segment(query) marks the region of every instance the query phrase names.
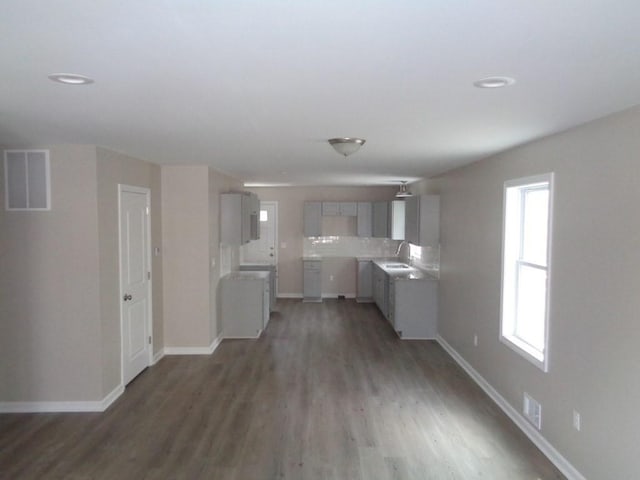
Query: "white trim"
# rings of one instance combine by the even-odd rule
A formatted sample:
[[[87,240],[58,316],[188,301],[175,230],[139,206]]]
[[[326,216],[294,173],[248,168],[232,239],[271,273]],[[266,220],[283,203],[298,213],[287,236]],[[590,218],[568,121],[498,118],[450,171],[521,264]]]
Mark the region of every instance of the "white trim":
[[[549,368],[550,337],[549,332],[549,319],[551,300],[552,257],[553,233],[553,220],[555,181],[555,176],[552,172],[504,181],[503,192],[503,212],[501,266],[500,313],[500,326],[497,339],[504,345],[544,372],[548,372]],[[518,339],[515,335],[505,333],[505,291],[507,230],[507,199],[508,189],[523,187],[533,187],[547,183],[549,193],[547,227],[547,256],[545,269],[547,273],[546,298],[544,325],[544,346],[541,352]],[[522,231],[519,239],[522,243]],[[522,215],[522,204],[519,208]],[[514,290],[517,292],[517,285]],[[532,265],[538,269],[537,265]]]
[[[274,263],[276,275],[275,281],[276,299],[279,295],[277,294],[279,285],[278,272],[279,245],[278,228],[279,228],[278,205],[278,201],[270,200],[266,200],[264,201],[260,201],[260,205],[265,204],[273,205],[274,209]]]
[[[290,299],[302,299],[304,294],[300,293],[282,293],[278,292],[277,298]]]
[[[154,365],[153,344],[153,308],[152,285],[153,280],[152,261],[151,234],[151,214],[150,210],[151,196],[151,189],[146,187],[141,187],[124,184],[118,184],[118,224],[117,228],[118,240],[118,272],[119,294],[118,300],[120,307],[120,362],[121,384],[124,385],[124,339],[123,316],[123,305],[121,300],[123,296],[122,281],[122,253],[121,234],[122,212],[121,201],[123,192],[128,192],[146,195],[146,231],[145,248],[147,256],[147,267],[150,274],[147,284],[147,298],[148,302],[147,315],[147,320],[148,334],[151,338],[147,363],[147,367]]]
[[[165,351],[163,347],[162,349],[161,349],[153,355],[152,365],[154,365],[158,363],[165,355]]]
[[[213,354],[223,339],[223,335],[219,335],[208,347],[165,347],[163,350],[163,355],[209,355]]]
[[[544,436],[532,425],[498,392],[450,345],[446,341],[443,337],[437,335],[436,340],[443,348],[476,383],[503,411],[520,429],[542,452],[569,480],[587,480],[584,476],[544,438]]]
[[[0,402],[0,413],[43,413],[66,412],[104,412],[124,391],[123,385],[119,385],[103,399],[99,401],[70,401],[50,402],[46,401],[26,402]]]

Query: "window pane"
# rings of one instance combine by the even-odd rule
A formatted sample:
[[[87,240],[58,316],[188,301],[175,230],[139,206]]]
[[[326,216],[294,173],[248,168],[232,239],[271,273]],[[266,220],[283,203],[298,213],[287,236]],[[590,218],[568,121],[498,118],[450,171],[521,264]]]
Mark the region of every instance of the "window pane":
[[[260,222],[267,222],[268,220],[268,211],[266,210],[260,210]]]
[[[522,260],[540,265],[546,266],[547,262],[547,242],[549,189],[545,188],[528,189],[523,191],[524,199],[523,205],[524,207],[523,230],[522,249]]]
[[[538,350],[544,351],[546,295],[546,278],[547,274],[546,270],[523,265],[518,266],[516,314],[515,335]]]

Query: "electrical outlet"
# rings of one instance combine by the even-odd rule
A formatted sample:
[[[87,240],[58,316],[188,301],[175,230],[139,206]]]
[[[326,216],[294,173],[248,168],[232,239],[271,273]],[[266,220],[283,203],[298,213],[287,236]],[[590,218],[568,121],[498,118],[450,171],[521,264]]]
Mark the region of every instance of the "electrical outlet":
[[[476,335],[474,335],[473,340],[474,346],[478,347],[478,336]]]
[[[575,410],[573,410],[573,426],[575,430],[580,431],[581,429],[581,417],[580,413]]]
[[[334,281],[334,276],[332,275],[329,276],[329,281]]]

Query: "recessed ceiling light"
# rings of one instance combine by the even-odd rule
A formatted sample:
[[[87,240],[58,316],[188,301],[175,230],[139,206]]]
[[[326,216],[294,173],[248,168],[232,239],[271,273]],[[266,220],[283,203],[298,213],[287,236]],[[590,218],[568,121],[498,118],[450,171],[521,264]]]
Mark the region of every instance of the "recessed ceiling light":
[[[474,86],[478,88],[499,88],[509,86],[515,84],[515,79],[510,77],[496,76],[488,77],[474,82]]]
[[[57,73],[48,75],[48,78],[53,81],[60,83],[72,85],[84,85],[94,83],[94,80],[86,76],[77,74],[67,73]]]

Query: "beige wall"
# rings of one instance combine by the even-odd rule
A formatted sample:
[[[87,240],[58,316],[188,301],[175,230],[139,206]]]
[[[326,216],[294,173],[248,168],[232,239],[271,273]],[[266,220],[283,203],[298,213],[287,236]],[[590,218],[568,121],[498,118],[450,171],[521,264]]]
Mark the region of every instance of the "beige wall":
[[[50,146],[52,210],[44,212],[6,212],[4,205],[4,180],[0,181],[0,293],[0,401],[34,401],[97,400],[103,397],[102,379],[98,231],[96,195],[96,149],[90,146]]]
[[[97,148],[97,190],[100,267],[100,311],[102,334],[103,396],[112,391],[121,381],[121,353],[119,273],[118,206],[118,184],[122,184],[147,188],[151,189],[151,246],[161,246],[160,186],[159,181],[160,170],[159,166],[102,148]],[[153,287],[152,296],[154,352],[163,346],[162,300],[162,270],[159,257],[152,257]]]
[[[373,201],[392,200],[398,187],[279,187],[277,188],[257,188],[249,189],[258,195],[262,201],[278,201],[278,285],[278,294],[302,295],[302,287],[303,223],[303,206],[305,201]],[[336,292],[355,293],[355,263],[346,258],[342,263],[337,259],[323,266],[323,275],[328,277],[330,273],[329,267],[336,266],[334,279],[347,279],[344,283],[333,285],[330,289]],[[355,234],[355,230],[352,224],[345,225]],[[354,271],[349,275],[345,275],[346,268]]]
[[[520,412],[525,391],[543,404],[542,434],[589,479],[630,479],[638,476],[637,444],[640,421],[636,406],[640,403],[640,323],[638,317],[640,310],[640,216],[636,213],[640,200],[640,107],[525,146],[446,174],[436,181],[441,194],[441,229],[440,334]],[[544,373],[498,342],[500,304],[502,208],[502,188],[505,180],[551,171],[555,173],[555,193],[550,310],[549,373]],[[572,409],[582,414],[582,432],[572,430]],[[479,346],[473,347],[473,334],[478,334]]]
[[[209,273],[208,168],[204,166],[163,166],[162,171],[162,208],[164,297],[164,331],[165,347],[183,347],[208,346],[210,342],[209,301]]]
[[[164,250],[163,259],[164,291],[164,320],[165,346],[171,348],[206,348],[221,334],[221,326],[218,317],[217,293],[221,266],[223,262],[220,256],[219,237],[219,193],[240,187],[240,182],[205,166],[164,166],[162,170],[162,223]],[[237,246],[225,252],[237,266]],[[215,265],[210,266],[213,258]]]

